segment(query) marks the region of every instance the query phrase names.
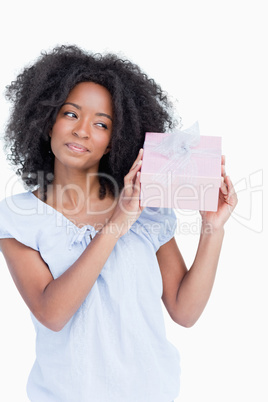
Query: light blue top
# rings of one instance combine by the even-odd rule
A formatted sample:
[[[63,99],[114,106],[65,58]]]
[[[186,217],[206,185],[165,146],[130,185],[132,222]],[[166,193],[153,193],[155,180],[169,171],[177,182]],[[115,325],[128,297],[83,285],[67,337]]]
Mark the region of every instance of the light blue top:
[[[45,327],[32,315],[32,319],[36,330],[36,359],[30,374],[27,386],[27,390],[30,401],[37,402],[169,402],[177,397],[179,390],[180,365],[178,352],[166,338],[161,300],[162,292],[162,279],[156,255],[158,248],[173,237],[176,226],[176,218],[174,212],[168,209],[146,208],[128,232],[119,239],[86,299],[74,315],[61,331],[55,332]],[[82,253],[96,233],[95,229],[89,225],[79,228],[60,213],[37,198],[30,191],[7,198],[0,203],[0,238],[14,238],[27,246],[39,251],[55,279],[70,267]]]

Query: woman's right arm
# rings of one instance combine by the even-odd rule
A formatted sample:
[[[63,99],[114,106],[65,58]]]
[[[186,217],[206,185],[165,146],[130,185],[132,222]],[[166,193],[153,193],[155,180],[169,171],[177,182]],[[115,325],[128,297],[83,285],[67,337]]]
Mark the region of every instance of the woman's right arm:
[[[81,305],[97,279],[100,272],[116,243],[117,239],[115,235],[107,231],[97,233],[93,240],[75,263],[71,266],[58,278],[54,280],[46,264],[43,260],[38,252],[22,244],[14,239],[4,239],[0,241],[1,248],[5,258],[12,277],[21,295],[31,311],[38,320],[44,325],[54,331],[60,331]]]
[[[141,166],[142,151],[140,152],[130,171],[125,177],[124,188],[116,208],[110,220],[94,238],[74,264],[69,267],[60,277],[54,280],[46,264],[38,252],[24,245],[12,238],[0,240],[0,245],[13,279],[21,295],[34,316],[44,325],[54,331],[60,331],[70,319],[81,305],[89,293],[119,238],[126,233],[133,222],[137,219],[141,212],[139,203],[140,185],[138,172]]]

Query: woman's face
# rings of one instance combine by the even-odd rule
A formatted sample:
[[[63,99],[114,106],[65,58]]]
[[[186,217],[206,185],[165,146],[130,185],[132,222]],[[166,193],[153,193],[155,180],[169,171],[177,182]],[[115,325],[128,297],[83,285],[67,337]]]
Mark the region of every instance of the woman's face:
[[[112,97],[109,91],[104,87],[98,84],[91,82],[83,82],[76,85],[70,92],[65,102],[58,113],[55,123],[50,133],[51,139],[51,147],[52,151],[55,156],[55,172],[58,167],[69,169],[75,169],[82,170],[86,172],[98,172],[99,162],[103,155],[109,152],[110,148],[109,145],[111,140],[113,119]]]

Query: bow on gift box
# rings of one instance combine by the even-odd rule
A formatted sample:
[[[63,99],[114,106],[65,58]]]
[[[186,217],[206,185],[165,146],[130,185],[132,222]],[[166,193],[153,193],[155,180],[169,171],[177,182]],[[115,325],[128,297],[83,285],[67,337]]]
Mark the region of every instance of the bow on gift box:
[[[196,121],[190,128],[183,130],[179,130],[177,129],[167,136],[166,136],[156,145],[153,143],[147,143],[149,146],[151,151],[162,155],[166,157],[167,161],[164,166],[155,173],[152,177],[152,181],[157,181],[164,185],[167,185],[167,179],[165,174],[168,172],[176,172],[179,168],[181,172],[187,165],[188,169],[188,175],[193,174],[195,169],[192,162],[191,165],[191,172],[189,172],[189,164],[193,150],[192,148],[198,145],[200,138],[199,125]]]
[[[176,129],[174,132],[164,138],[160,143],[153,147],[153,151],[165,156],[169,159],[169,162],[162,168],[160,173],[165,172],[174,165],[175,161],[177,169],[182,167],[189,162],[192,152],[192,148],[198,145],[200,138],[199,125],[197,121],[189,128],[184,130],[180,130]]]
[[[148,143],[151,152],[155,152],[167,158],[167,162],[153,175],[152,180],[167,185],[167,180],[166,173],[170,172],[175,173],[178,171],[183,174],[183,173],[189,177],[195,175],[197,168],[195,162],[191,159],[192,154],[211,156],[219,156],[219,150],[215,149],[202,149],[196,148],[200,141],[200,134],[198,122],[195,122],[191,127],[184,130],[174,130],[174,132],[164,137],[158,144]]]

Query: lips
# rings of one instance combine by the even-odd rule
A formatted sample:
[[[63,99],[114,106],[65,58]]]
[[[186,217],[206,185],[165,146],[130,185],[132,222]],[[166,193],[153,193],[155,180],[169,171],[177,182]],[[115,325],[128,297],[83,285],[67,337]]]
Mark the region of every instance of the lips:
[[[75,152],[81,153],[88,152],[89,150],[80,144],[76,143],[68,143],[66,144],[69,149]]]

